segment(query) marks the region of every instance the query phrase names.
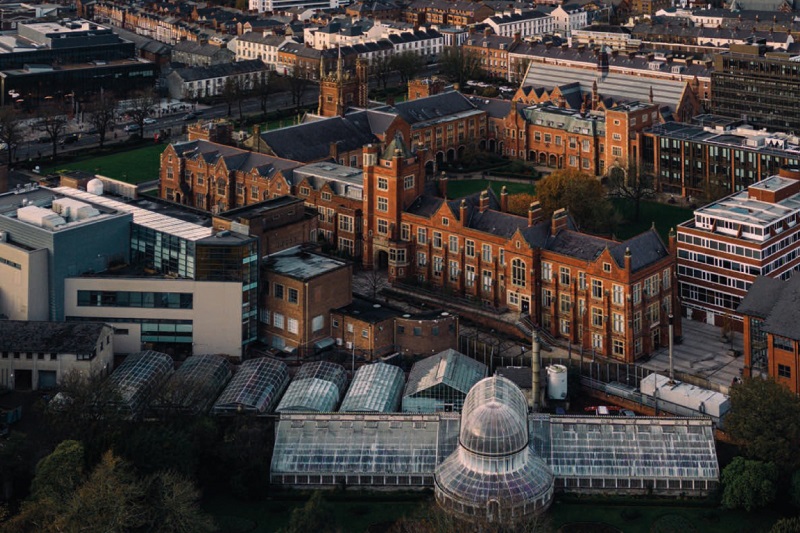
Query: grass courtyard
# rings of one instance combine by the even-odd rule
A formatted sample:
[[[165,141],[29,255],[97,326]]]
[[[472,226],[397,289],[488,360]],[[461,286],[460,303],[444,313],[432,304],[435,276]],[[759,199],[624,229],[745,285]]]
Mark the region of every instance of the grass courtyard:
[[[633,220],[635,211],[633,203],[626,200],[615,199],[611,201],[623,218],[623,223],[615,230],[616,237],[622,240],[632,237],[648,229],[654,224],[657,230],[666,244],[670,228],[675,228],[679,224],[694,217],[692,210],[684,207],[673,205],[647,201],[641,201],[639,221]]]
[[[74,161],[58,164],[44,169],[42,173],[52,173],[62,170],[80,170],[98,174],[134,184],[157,179],[159,175],[160,155],[166,148],[166,144],[151,144],[140,148],[93,157],[82,158],[78,156]]]

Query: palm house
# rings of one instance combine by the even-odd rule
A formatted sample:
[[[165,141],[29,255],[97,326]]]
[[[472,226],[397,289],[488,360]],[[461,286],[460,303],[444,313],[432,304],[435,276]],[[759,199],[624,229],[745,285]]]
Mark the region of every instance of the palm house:
[[[439,505],[452,514],[464,519],[478,519],[493,522],[515,523],[545,511],[552,501],[554,489],[554,477],[550,467],[531,449],[528,425],[527,400],[519,388],[505,377],[491,377],[478,382],[467,395],[462,412],[458,446],[435,470],[435,496]]]
[[[219,415],[232,415],[238,413],[246,413],[259,415],[270,414],[289,383],[288,367],[282,362],[274,359],[264,357],[245,361],[240,367],[212,408],[212,414]]]
[[[346,370],[341,365],[326,361],[318,361],[302,365],[287,389],[275,412],[297,411],[314,412],[331,412],[335,410],[344,393],[347,381]]]
[[[341,412],[365,412],[388,413],[398,411],[405,381],[403,371],[398,367],[380,362],[362,366],[356,373],[339,410]]]

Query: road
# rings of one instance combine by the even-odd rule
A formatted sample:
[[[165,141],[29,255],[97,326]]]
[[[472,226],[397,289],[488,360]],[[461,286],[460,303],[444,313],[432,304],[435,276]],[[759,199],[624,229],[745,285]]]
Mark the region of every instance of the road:
[[[52,145],[51,141],[39,142],[47,134],[32,127],[27,139],[17,148],[16,160],[34,163],[42,158],[52,156]],[[184,126],[190,122],[184,119],[193,106],[187,103],[185,109],[156,118],[154,123],[144,125],[144,137],[151,137],[162,129],[173,135],[182,133]],[[59,146],[58,153],[73,152],[99,145],[99,135],[82,132],[91,127],[87,122],[81,123],[75,118],[68,123],[66,134],[79,133],[79,139],[72,143]],[[268,112],[293,108],[291,96],[287,91],[270,95],[267,105]],[[228,115],[228,105],[223,103],[212,106],[197,106],[196,110],[203,119],[224,117]],[[106,144],[123,141],[129,138],[132,134],[124,131],[125,126],[133,123],[129,121],[121,121],[106,136]],[[256,98],[242,101],[242,115],[256,114],[261,112],[260,103]],[[310,86],[303,96],[302,105],[311,105],[318,101],[318,86]],[[231,117],[238,118],[239,106],[234,104],[231,108]]]

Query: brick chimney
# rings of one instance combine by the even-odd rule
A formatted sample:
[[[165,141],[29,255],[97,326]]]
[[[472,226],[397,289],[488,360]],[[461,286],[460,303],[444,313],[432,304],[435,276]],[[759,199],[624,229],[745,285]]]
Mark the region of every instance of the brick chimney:
[[[501,212],[508,212],[508,194],[507,187],[504,185],[501,190],[500,199],[500,208]]]
[[[447,199],[447,193],[448,179],[443,171],[441,179],[439,181],[439,191],[442,198]]]
[[[671,255],[676,256],[677,254],[677,244],[676,233],[674,228],[670,228],[668,236],[668,245],[669,251]]]
[[[467,226],[467,218],[468,208],[466,200],[462,199],[459,210],[459,217],[463,227]]]
[[[336,162],[338,162],[339,149],[338,148],[338,143],[334,141],[329,144],[329,154],[332,159]]]
[[[529,207],[528,214],[528,227],[531,227],[535,224],[541,221],[542,215],[542,211],[540,202],[538,200],[531,203]]]
[[[556,236],[560,230],[567,229],[568,223],[568,219],[567,212],[565,208],[560,208],[553,213],[551,221],[551,235]]]
[[[489,207],[489,194],[487,190],[483,190],[485,191],[481,191],[479,199],[479,211],[482,213],[486,211]]]
[[[626,247],[625,251],[624,260],[624,267],[627,272],[631,272],[631,253],[630,248]]]

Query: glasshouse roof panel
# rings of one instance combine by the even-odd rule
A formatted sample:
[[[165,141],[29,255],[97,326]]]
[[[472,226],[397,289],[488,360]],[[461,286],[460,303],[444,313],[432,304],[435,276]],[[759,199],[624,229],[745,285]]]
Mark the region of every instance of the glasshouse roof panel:
[[[340,412],[394,412],[398,411],[405,382],[403,371],[398,367],[379,362],[363,366],[357,371],[348,391],[340,407]]]
[[[487,375],[487,367],[481,363],[470,358],[452,349],[449,349],[415,363],[410,373],[404,396],[411,396],[440,384],[444,384],[464,394],[468,393],[472,386]]]
[[[271,411],[286,388],[289,382],[288,369],[283,362],[266,357],[246,361],[241,365],[230,382],[212,408],[212,412],[216,414],[230,414],[242,411],[263,414]]]
[[[314,378],[330,382],[336,386],[342,395],[343,394],[347,383],[347,374],[345,368],[341,365],[326,361],[318,361],[303,364],[298,371],[294,378],[294,381],[311,378]]]
[[[299,380],[295,379],[290,383],[275,412],[296,411],[321,412],[330,412],[335,410],[339,400],[339,388],[332,382],[316,378],[307,378]]]
[[[206,412],[228,382],[232,374],[230,366],[224,357],[217,355],[198,355],[187,358],[159,391],[152,403],[152,408],[159,410],[171,410],[186,411],[198,413]]]
[[[144,351],[128,355],[121,365],[115,369],[109,381],[120,396],[121,407],[135,414],[145,406],[153,393],[173,371],[174,365],[173,360],[168,355],[153,351]]]

